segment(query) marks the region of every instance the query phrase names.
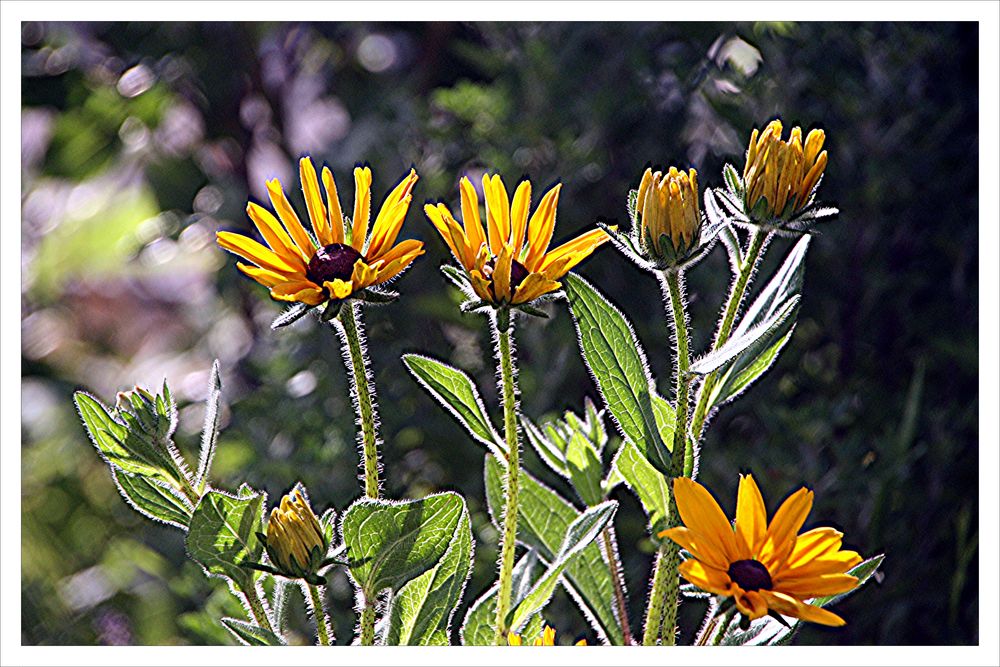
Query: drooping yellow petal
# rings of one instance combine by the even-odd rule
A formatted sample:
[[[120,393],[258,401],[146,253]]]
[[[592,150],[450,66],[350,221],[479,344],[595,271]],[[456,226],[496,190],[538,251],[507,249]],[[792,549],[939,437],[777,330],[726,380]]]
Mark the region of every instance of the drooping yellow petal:
[[[307,280],[296,280],[276,285],[271,288],[271,297],[277,300],[291,302],[302,302],[312,306],[318,305],[324,301],[325,297],[322,290],[312,282]]]
[[[529,250],[524,262],[525,267],[532,272],[538,271],[551,241],[553,235],[556,218],[556,212],[562,184],[557,184],[542,197],[528,224],[528,236]]]
[[[352,220],[352,231],[351,246],[359,252],[363,252],[367,236],[369,222],[371,202],[371,189],[372,177],[370,167],[356,167],[354,171],[355,183],[355,195],[354,216]]]
[[[302,252],[304,256],[311,258],[315,250],[315,246],[302,225],[298,217],[285,195],[277,178],[266,182],[269,197],[280,219],[291,237]]]
[[[262,268],[281,273],[298,273],[301,264],[294,265],[254,240],[242,235],[231,232],[221,231],[216,234],[218,244],[223,248],[252,262]]]
[[[311,257],[305,254],[291,239],[285,230],[275,217],[266,209],[250,201],[247,206],[247,213],[264,239],[275,253],[293,266],[302,266],[304,271],[305,264]]]
[[[350,282],[351,282],[353,290],[361,290],[375,283],[379,272],[380,266],[372,266],[362,260],[358,260],[354,265]]]
[[[355,290],[352,281],[346,281],[336,278],[332,281],[328,281],[324,282],[324,286],[328,291],[333,299],[343,299],[351,295]]]
[[[762,496],[752,476],[748,474],[740,478],[738,493],[736,513],[736,529],[743,537],[752,557],[756,554],[758,547],[762,545],[767,526],[766,510]]]
[[[329,245],[333,243],[331,230],[326,208],[323,203],[316,171],[310,158],[304,156],[300,161],[300,179],[313,231],[321,246]]]
[[[561,283],[546,278],[543,274],[535,273],[530,273],[521,283],[516,289],[512,301],[513,304],[527,303],[536,299],[543,295],[557,290],[561,287]]]
[[[493,302],[495,298],[491,290],[491,282],[478,270],[474,269],[469,272],[470,282],[476,294],[483,300],[489,302]]]
[[[779,592],[761,590],[760,594],[771,608],[781,614],[806,621],[836,627],[845,625],[845,621],[837,615],[820,607],[806,604],[788,595]]]
[[[673,487],[679,514],[685,526],[696,534],[697,539],[705,543],[705,548],[717,550],[724,559],[731,563],[739,559],[733,529],[721,508],[709,492],[700,484],[688,478],[679,477],[674,479]]]
[[[324,167],[322,171],[322,178],[327,197],[327,204],[331,233],[331,243],[344,243],[344,219],[333,174],[328,167]]]
[[[760,618],[767,614],[768,606],[763,597],[757,591],[747,591],[734,595],[735,605],[740,612],[752,620]]]

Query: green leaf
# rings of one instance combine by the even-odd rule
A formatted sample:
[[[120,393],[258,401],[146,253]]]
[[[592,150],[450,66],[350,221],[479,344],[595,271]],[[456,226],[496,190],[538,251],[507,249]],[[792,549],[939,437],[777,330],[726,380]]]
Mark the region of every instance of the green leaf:
[[[583,279],[569,273],[563,281],[585,361],[596,381],[607,406],[624,437],[634,442],[654,467],[667,475],[670,467],[670,451],[659,434],[652,404],[655,386],[649,372],[644,353],[630,325],[622,314]]]
[[[433,495],[419,500],[399,502],[365,499],[358,500],[345,512],[341,527],[350,573],[369,601],[386,588],[397,591],[405,584],[433,567],[441,560],[453,541],[460,522],[466,517],[465,502],[458,494],[449,492]]]
[[[468,611],[460,631],[462,645],[473,646],[493,645],[495,636],[496,600],[498,587],[495,583],[488,591],[475,601]],[[540,560],[536,550],[530,549],[522,558],[517,561],[512,572],[512,606],[517,606],[533,587],[541,574]],[[535,615],[531,620],[538,619],[539,631],[541,630],[540,615]],[[531,628],[532,620],[526,625]]]
[[[595,507],[590,508],[583,513],[568,527],[562,545],[543,576],[538,581],[520,603],[516,605],[509,619],[509,626],[513,632],[518,632],[531,616],[542,610],[549,601],[561,576],[572,560],[588,546],[592,545],[597,536],[612,519],[618,506],[617,501],[607,501]]]
[[[199,464],[195,480],[195,487],[199,493],[203,493],[207,483],[208,477],[217,446],[219,432],[221,391],[221,377],[219,360],[215,360],[212,367],[206,401],[204,425],[202,435]]]
[[[242,643],[249,646],[283,646],[287,644],[283,639],[274,633],[242,620],[227,617],[222,619],[223,625]]]
[[[270,326],[273,331],[283,327],[290,325],[296,322],[308,313],[311,307],[304,303],[299,302],[292,305],[287,308],[273,320]]]
[[[604,500],[604,492],[602,484],[603,468],[600,458],[588,439],[579,431],[574,431],[567,442],[566,457],[566,463],[571,483],[582,501],[589,507],[596,506]]]
[[[522,470],[520,476],[520,496],[518,514],[518,541],[530,548],[537,549],[542,558],[550,563],[558,554],[570,525],[579,518],[580,512],[567,500]],[[613,606],[614,589],[608,564],[597,544],[590,544],[584,548],[582,553],[568,564],[562,584],[573,598],[601,640],[616,645],[623,645],[623,635]],[[499,517],[504,498],[502,477],[505,473],[504,466],[495,457],[487,456],[485,470],[485,483],[489,510],[494,517]]]
[[[757,350],[768,348],[786,335],[793,324],[798,307],[799,296],[795,296],[768,319],[746,330],[734,333],[726,343],[716,350],[710,352],[691,364],[690,369],[691,373],[702,375],[729,368],[739,360],[755,359]]]
[[[753,622],[748,630],[741,630],[735,623],[728,629],[722,640],[721,645],[776,645],[789,643],[801,624],[798,619],[787,618],[787,627],[774,618],[766,616]],[[874,576],[884,559],[884,553],[870,558],[846,572],[858,578],[857,586],[846,593],[814,599],[809,603],[821,607],[828,607],[856,592]]]
[[[259,562],[263,546],[256,534],[261,530],[265,495],[243,485],[235,496],[216,490],[211,490],[204,494],[194,511],[189,525],[186,546],[189,555],[202,566],[208,575],[228,578],[242,590],[253,585],[253,572],[242,565],[248,562]]]
[[[111,469],[112,478],[124,499],[138,512],[149,518],[186,530],[194,508],[183,496],[168,485],[140,476],[127,473],[113,467]]]
[[[413,354],[403,355],[403,362],[418,381],[441,405],[445,407],[476,440],[485,445],[490,452],[499,455],[504,455],[502,440],[492,426],[477,388],[470,378],[463,372],[446,364],[424,356]]]
[[[626,441],[618,452],[613,465],[628,486],[638,497],[649,520],[649,525],[654,535],[668,527],[669,513],[669,479],[650,465],[646,459],[631,442]]]
[[[471,573],[472,542],[470,518],[463,502],[462,514],[447,550],[436,566],[408,582],[392,599],[386,643],[390,645],[450,645],[451,620],[460,601],[467,581]]]

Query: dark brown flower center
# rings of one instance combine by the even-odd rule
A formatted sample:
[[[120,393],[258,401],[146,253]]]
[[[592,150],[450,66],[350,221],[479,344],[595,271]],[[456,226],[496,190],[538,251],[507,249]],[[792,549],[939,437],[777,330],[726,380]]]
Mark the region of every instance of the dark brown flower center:
[[[731,579],[745,591],[756,591],[762,589],[771,589],[773,585],[771,577],[765,566],[756,560],[741,560],[732,563],[729,568],[728,573]]]
[[[528,270],[523,264],[516,260],[512,260],[510,283],[511,291],[515,291],[530,274]],[[495,268],[496,258],[493,258],[486,263],[485,267],[489,269],[488,276],[492,279]]]
[[[318,249],[308,264],[306,274],[309,280],[321,286],[325,282],[340,279],[346,281],[350,280],[355,264],[362,257],[360,253],[352,247],[345,244],[335,243]]]

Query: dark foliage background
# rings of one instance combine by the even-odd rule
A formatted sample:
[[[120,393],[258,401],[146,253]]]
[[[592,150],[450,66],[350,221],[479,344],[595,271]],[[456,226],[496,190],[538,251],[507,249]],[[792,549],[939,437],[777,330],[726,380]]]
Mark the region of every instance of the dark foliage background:
[[[180,442],[194,456],[210,360],[221,358],[228,406],[214,479],[228,489],[246,480],[276,496],[301,479],[319,505],[344,509],[358,494],[351,410],[337,340],[313,322],[274,334],[267,327],[278,309],[212,242],[218,228],[247,230],[246,198],[264,199],[264,179],[276,174],[299,199],[294,161],[305,152],[331,165],[349,198],[349,168],[369,160],[378,194],[387,191],[412,163],[421,175],[416,197],[456,200],[458,175],[498,168],[511,188],[522,173],[541,185],[563,181],[557,241],[592,225],[597,217],[625,219],[625,197],[647,163],[694,165],[703,184],[718,185],[725,161],[740,162],[750,130],[774,118],[826,130],[831,160],[821,194],[843,211],[812,243],[800,323],[792,341],[768,376],[714,420],[704,447],[701,478],[732,509],[738,471],[754,471],[771,506],[803,482],[817,490],[812,522],[834,523],[864,554],[887,552],[883,579],[838,607],[850,624],[842,630],[806,629],[802,643],[976,643],[978,638],[977,27],[973,24],[195,24],[23,24],[22,201],[22,639],[25,644],[222,643],[231,641],[214,619],[235,603],[184,557],[181,532],[147,522],[123,504],[73,411],[70,393],[83,386],[108,399],[135,383],[156,387],[167,377],[181,402]],[[481,320],[458,314],[457,297],[437,272],[448,251],[415,205],[403,233],[426,240],[427,252],[399,284],[402,302],[367,314],[368,335],[381,400],[389,496],[418,496],[440,489],[458,489],[469,501],[477,537],[476,568],[465,595],[471,600],[491,582],[496,535],[483,507],[482,453],[409,377],[398,358],[403,351],[427,351],[473,373],[495,410],[491,347]],[[524,410],[535,417],[579,406],[595,391],[579,356],[565,304],[557,304],[551,320],[526,323],[518,332]],[[668,336],[656,283],[606,247],[580,269],[633,319],[664,392],[670,375]],[[620,487],[618,525],[635,623],[639,624],[652,550],[638,502]],[[720,248],[688,276],[697,350],[708,342],[730,276]],[[566,638],[588,635],[586,623],[561,592],[548,619]],[[329,592],[341,642],[351,635],[351,589],[339,578]],[[791,243],[774,242],[763,271],[768,274]],[[691,603],[681,621],[688,638],[701,610]],[[530,452],[528,466],[559,487]]]

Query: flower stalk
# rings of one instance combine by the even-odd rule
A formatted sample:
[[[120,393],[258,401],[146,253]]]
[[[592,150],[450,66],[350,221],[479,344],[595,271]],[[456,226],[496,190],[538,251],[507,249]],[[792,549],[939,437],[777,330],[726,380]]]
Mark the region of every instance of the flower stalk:
[[[507,456],[507,475],[505,489],[505,504],[499,561],[499,574],[495,629],[495,645],[504,645],[508,634],[507,617],[510,609],[518,514],[519,478],[519,444],[517,411],[516,380],[514,370],[513,334],[509,310],[497,310],[492,319],[497,345],[498,362],[500,367],[500,384],[504,414],[504,426]]]
[[[320,587],[313,584],[307,584],[311,606],[311,611],[316,621],[319,644],[323,646],[331,646],[332,631],[329,626],[329,619],[323,603]]]
[[[349,362],[352,372],[351,377],[352,395],[359,425],[362,432],[362,463],[365,495],[373,500],[379,498],[379,474],[377,419],[377,405],[373,387],[370,380],[370,364],[364,348],[361,317],[356,304],[352,301],[342,307],[337,319],[337,329],[343,341],[345,359]]]
[[[629,614],[621,566],[616,543],[611,527],[607,526],[601,532],[602,543],[607,559],[614,591],[618,619],[622,629],[624,646],[633,645],[629,620]]]
[[[270,617],[260,597],[258,588],[256,583],[251,583],[249,587],[242,590],[243,594],[254,620],[259,627],[269,632],[273,632],[273,627],[270,620]]]
[[[374,645],[376,613],[374,601],[370,601],[366,599],[361,615],[360,624],[360,645],[365,646],[370,646]]]

